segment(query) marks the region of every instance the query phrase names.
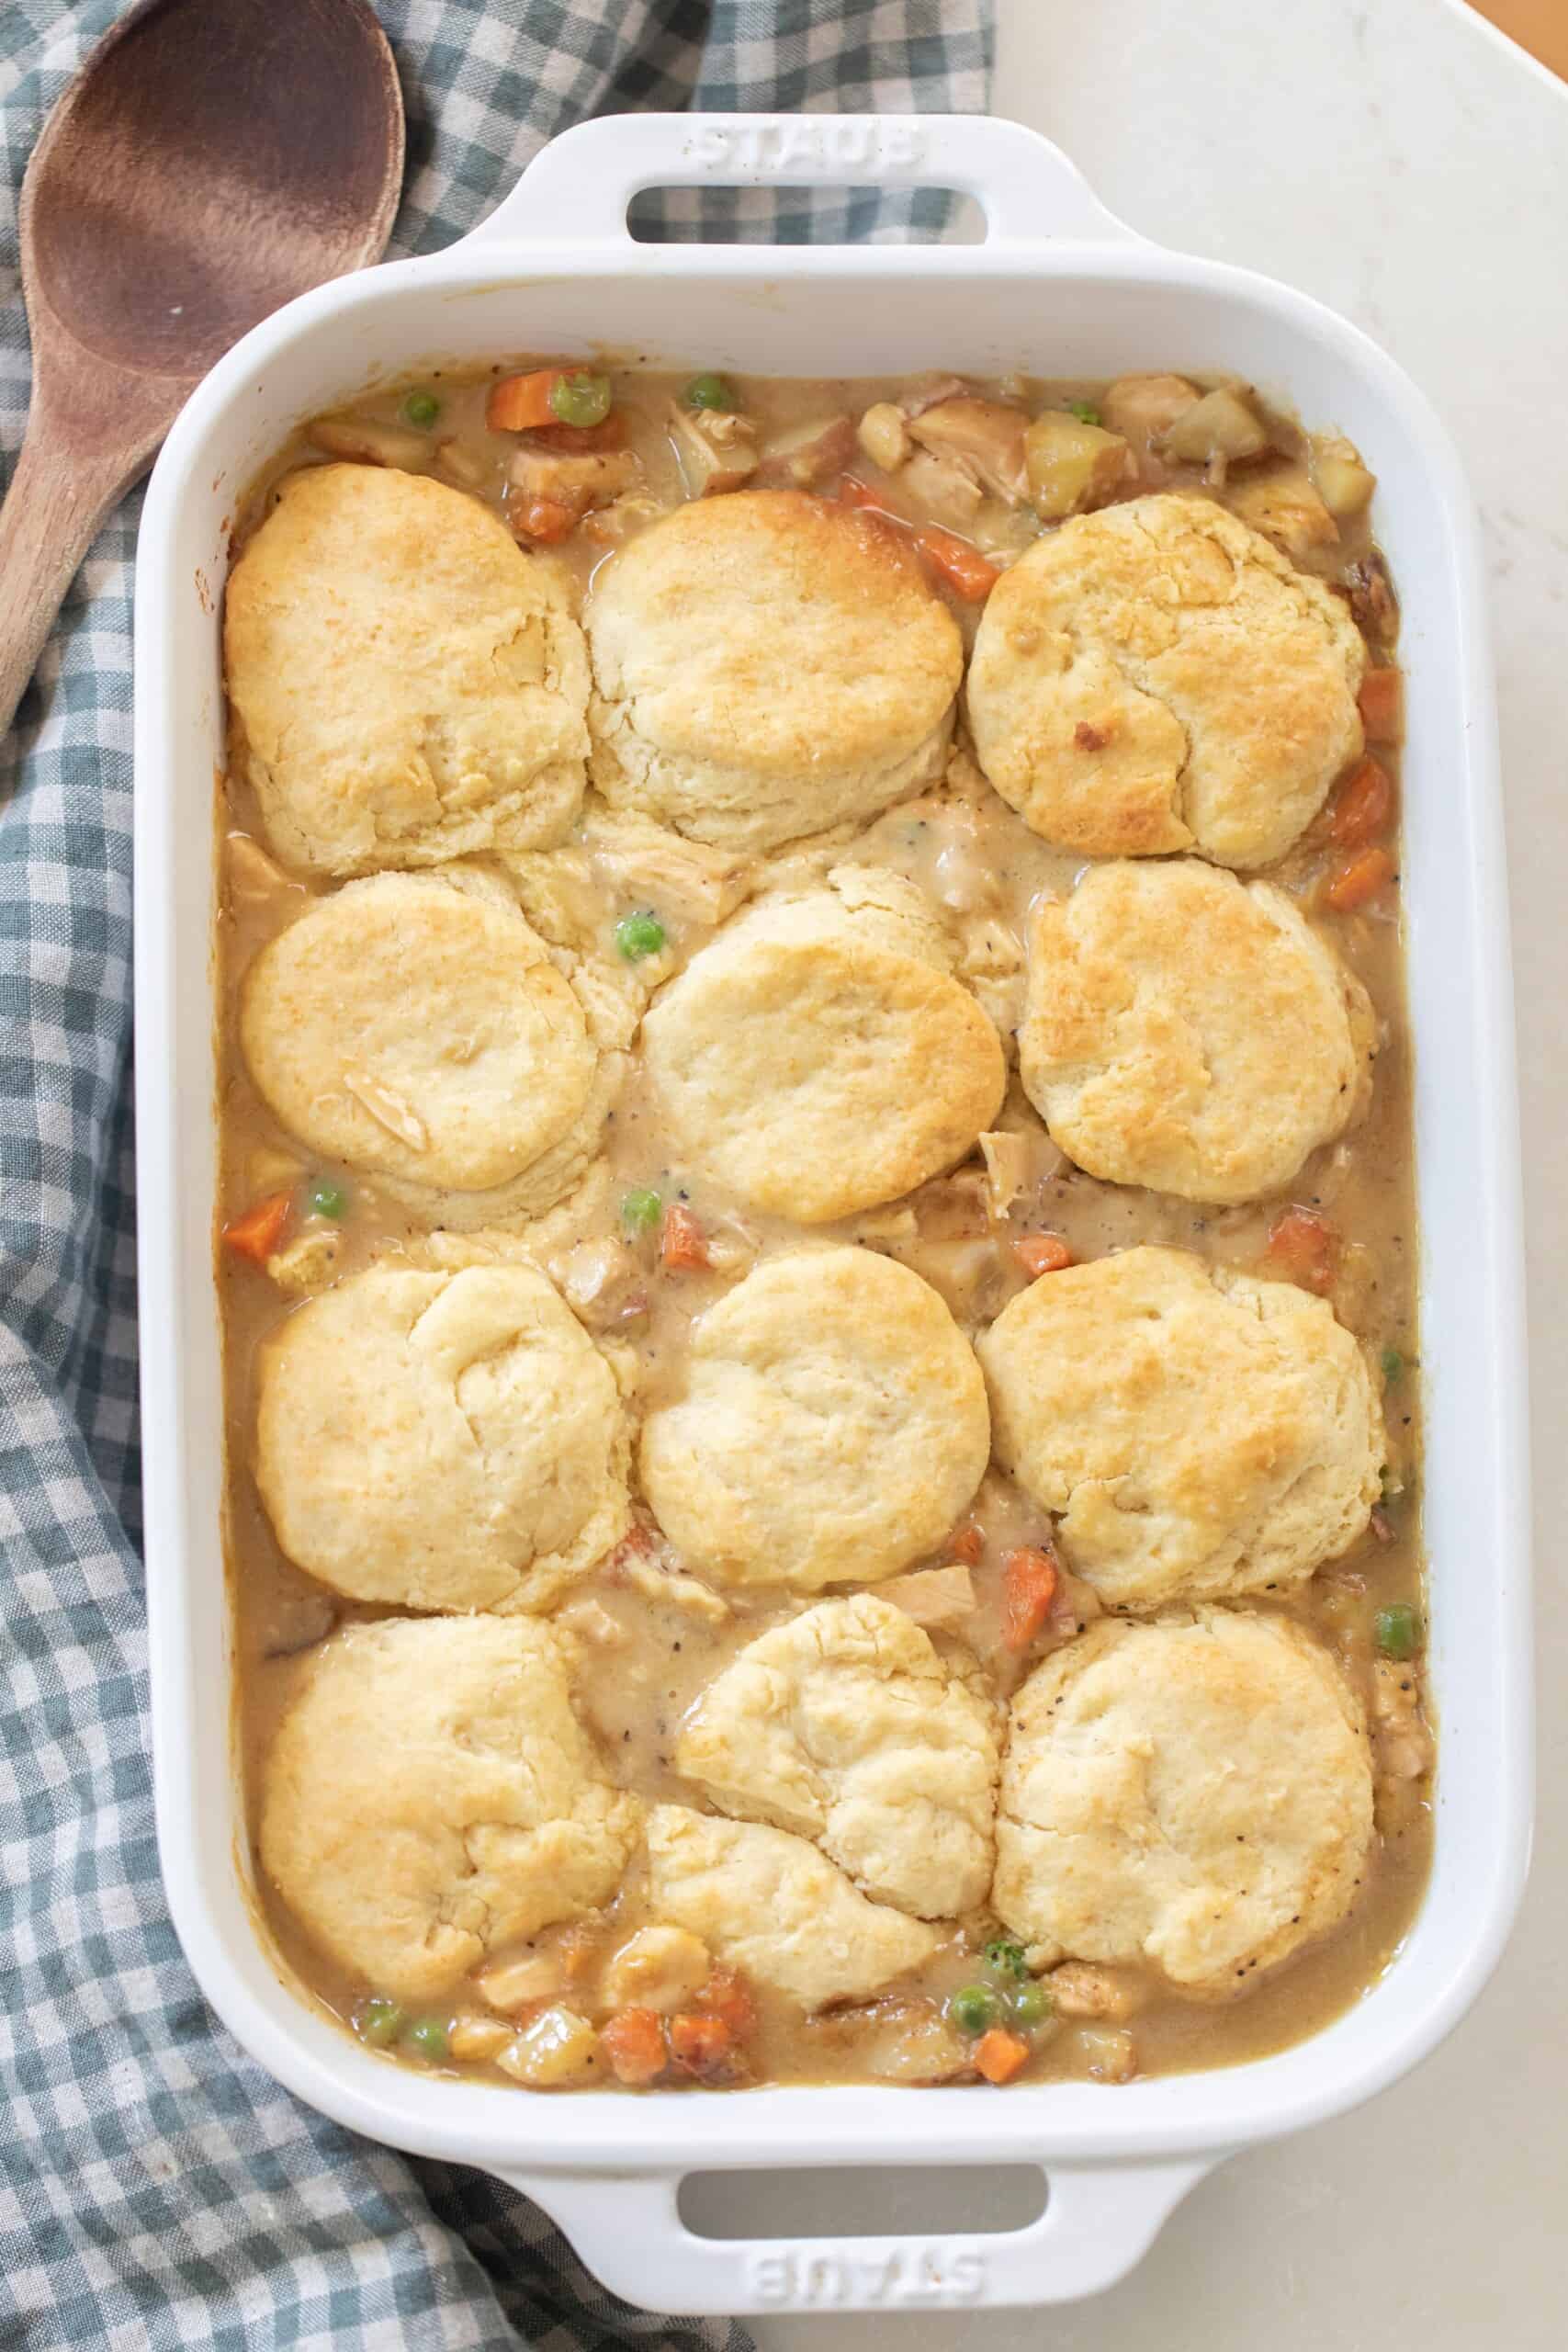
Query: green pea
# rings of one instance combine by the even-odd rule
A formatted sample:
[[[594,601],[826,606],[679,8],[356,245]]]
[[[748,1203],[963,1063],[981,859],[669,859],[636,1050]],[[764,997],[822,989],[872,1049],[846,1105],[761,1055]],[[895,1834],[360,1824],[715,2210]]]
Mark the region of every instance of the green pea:
[[[407,2024],[406,2013],[400,2004],[385,1996],[371,1996],[362,2004],[354,2018],[355,2030],[362,2041],[372,2048],[385,2048],[399,2039]]]
[[[719,374],[709,372],[698,375],[687,385],[684,395],[685,404],[692,409],[723,413],[733,413],[739,409],[739,403],[727,379]]]
[[[1400,1351],[1391,1346],[1382,1351],[1381,1360],[1382,1369],[1385,1383],[1392,1385],[1402,1377],[1404,1368],[1404,1360]]]
[[[978,2037],[997,2022],[1001,2007],[998,1996],[993,1988],[981,1983],[962,1987],[952,1995],[946,2005],[946,2016],[959,2032],[969,2037]]]
[[[330,1179],[320,1179],[310,1186],[307,1196],[309,1213],[336,1220],[344,1216],[348,1204],[344,1190]]]
[[[1100,413],[1093,404],[1086,401],[1075,400],[1067,403],[1068,412],[1079,421],[1089,425],[1099,426],[1101,422]]]
[[[583,372],[559,375],[549,390],[549,407],[559,422],[576,427],[592,427],[605,422],[613,403],[613,389],[608,377]]]
[[[1021,1982],[1028,1973],[1023,1945],[1008,1939],[995,1939],[986,1944],[984,1954],[987,1964],[997,1973]]]
[[[1012,2023],[1026,2030],[1035,2028],[1053,2017],[1055,2010],[1054,1997],[1046,1987],[1032,1982],[1019,1985],[1010,1997],[1008,2007],[1010,2018]]]
[[[432,2063],[438,2063],[446,2059],[449,2054],[449,2029],[447,2021],[440,2017],[428,2016],[417,2019],[409,2028],[405,2038],[408,2043]]]
[[[402,402],[401,414],[407,424],[424,431],[434,425],[440,414],[442,403],[438,398],[428,390],[415,390],[409,393]]]
[[[1378,1648],[1384,1657],[1400,1661],[1409,1660],[1416,1654],[1420,1642],[1420,1626],[1416,1611],[1411,1604],[1400,1602],[1393,1604],[1378,1611],[1375,1621],[1375,1637]]]
[[[662,1209],[661,1194],[652,1188],[635,1188],[623,1196],[620,1206],[621,1218],[627,1230],[635,1235],[647,1235],[659,1226]]]
[[[658,954],[666,944],[667,935],[664,926],[655,915],[645,911],[626,915],[615,923],[614,935],[618,951],[627,962],[637,962]]]

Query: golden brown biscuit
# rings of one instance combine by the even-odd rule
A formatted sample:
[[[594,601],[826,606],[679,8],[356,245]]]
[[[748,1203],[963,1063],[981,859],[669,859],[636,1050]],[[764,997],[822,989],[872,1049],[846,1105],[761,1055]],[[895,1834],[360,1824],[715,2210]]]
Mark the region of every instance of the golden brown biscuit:
[[[446,1223],[472,1226],[542,1212],[577,1183],[597,1150],[621,1064],[597,1051],[578,998],[521,913],[502,897],[457,887],[462,869],[440,876],[386,875],[365,879],[308,904],[298,920],[261,949],[243,978],[240,1039],[254,1081],[281,1124],[315,1151],[379,1175],[389,1189]]]
[[[1352,1903],[1372,1833],[1372,1775],[1360,1707],[1328,1653],[1292,1623],[1273,1617],[1201,1609],[1190,1617],[1145,1625],[1102,1622],[1043,1661],[1016,1696],[1001,1783],[993,1906],[1010,1930],[1050,1955],[1105,1963],[1151,1962],[1184,1990],[1218,1996],[1235,1992],[1342,1918]]]
[[[872,1584],[940,1544],[967,1506],[986,1468],[990,1442],[984,1385],[974,1354],[938,1294],[908,1268],[863,1249],[790,1251],[764,1261],[696,1322],[669,1398],[651,1410],[643,1429],[639,1464],[646,1495],[665,1532],[689,1565],[724,1585],[785,1584],[806,1591],[840,1581]]]
[[[525,1263],[476,1263],[447,1272],[382,1261],[338,1284],[292,1313],[265,1341],[259,1365],[255,1477],[284,1552],[313,1575],[352,1598],[422,1610],[507,1612],[545,1609],[622,1537],[627,1525],[628,1442],[613,1373],[542,1272]]]
[[[1312,820],[1337,774],[1363,744],[1357,696],[1367,656],[1348,609],[1321,582],[1298,572],[1270,542],[1207,498],[1160,493],[1077,517],[1037,541],[995,586],[981,618],[968,675],[967,707],[978,761],[999,793],[1046,840],[1095,855],[1127,856],[1193,849],[1224,865],[1260,866],[1279,859]]]
[[[925,1918],[955,1917],[984,1904],[991,1881],[998,1751],[994,1709],[951,1673],[928,1636],[903,1610],[868,1592],[821,1602],[749,1643],[709,1685],[685,1719],[675,1749],[675,1765],[728,1815],[761,1821],[813,1839],[868,1897]]]
[[[648,1821],[650,1909],[655,1917],[695,1934],[723,1961],[813,2011],[836,2001],[865,1999],[935,1954],[940,1939],[931,1928],[893,1908],[870,1902],[807,1840],[773,1828],[706,1816],[679,1805],[654,1806]]]
[[[763,902],[735,918],[660,994],[645,1018],[641,1037],[649,1077],[678,1153],[752,1205],[807,1224],[823,1223],[896,1198],[961,1159],[990,1123],[1005,1091],[1006,1065],[996,1030],[967,990],[950,975],[934,925],[889,910],[909,886],[870,869],[837,869],[827,889]]]
[[[613,1787],[571,1705],[572,1645],[547,1624],[482,1618],[367,1623],[344,1628],[310,1655],[265,1761],[260,1845],[261,1865],[312,1941],[370,1990],[416,2001],[436,1998],[492,1950],[602,1905],[612,1895],[637,1838],[642,1810],[636,1798]]]
[[[686,503],[642,532],[597,572],[584,615],[593,667],[592,776],[604,797],[727,850],[756,851],[879,810],[942,773],[964,662],[960,631],[899,533],[877,518],[791,491],[745,492]]]
[[[1119,863],[1091,869],[1066,899],[1039,903],[1031,924],[1026,1012],[1019,1040],[1021,1081],[1059,1148],[1098,1178],[1223,1204],[1252,1200],[1289,1183],[1312,1151],[1340,1135],[1366,1109],[1376,1039],[1374,1015],[1363,987],[1282,892],[1188,860],[1153,865]]]
[[[238,728],[238,764],[256,793],[270,845],[293,866],[337,876],[433,863],[494,845],[525,847],[560,837],[582,798],[589,665],[566,574],[549,560],[525,554],[481,502],[432,480],[370,465],[330,464],[292,474],[231,573],[225,607],[227,684]]]
[[[1143,1246],[1043,1277],[1013,1299],[976,1345],[990,1392],[998,1459],[1043,1509],[1056,1517],[1071,1566],[1113,1607],[1137,1610],[1287,1589],[1348,1548],[1366,1529],[1387,1450],[1380,1408],[1362,1351],[1325,1302],[1288,1283],[1257,1281],[1176,1250]]]

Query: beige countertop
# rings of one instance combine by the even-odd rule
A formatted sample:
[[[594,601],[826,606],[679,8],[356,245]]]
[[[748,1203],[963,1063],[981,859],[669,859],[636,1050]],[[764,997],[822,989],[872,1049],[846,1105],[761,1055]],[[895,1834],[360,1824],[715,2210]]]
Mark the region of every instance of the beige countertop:
[[[1568,2205],[1568,1612],[1558,1534],[1568,1510],[1568,1337],[1560,1324],[1568,1241],[1568,91],[1450,0],[1002,0],[995,107],[1057,140],[1114,210],[1160,242],[1253,266],[1308,289],[1364,325],[1424,384],[1459,438],[1484,517],[1493,579],[1513,897],[1532,1294],[1541,1733],[1540,1815],[1534,1876],[1515,1942],[1492,1986],[1447,2045],[1413,2076],[1351,2117],[1224,2166],[1190,2196],[1137,2272],[1102,2299],[1043,2312],[762,2320],[754,2328],[765,2352],[1280,2352],[1419,2345],[1424,2352],[1560,2352],[1568,2342],[1568,2289],[1562,2260]],[[863,2230],[941,2225],[930,2191],[862,2182],[835,2209]],[[702,2211],[750,2228],[789,2228],[800,2191],[773,2178],[716,2188]]]

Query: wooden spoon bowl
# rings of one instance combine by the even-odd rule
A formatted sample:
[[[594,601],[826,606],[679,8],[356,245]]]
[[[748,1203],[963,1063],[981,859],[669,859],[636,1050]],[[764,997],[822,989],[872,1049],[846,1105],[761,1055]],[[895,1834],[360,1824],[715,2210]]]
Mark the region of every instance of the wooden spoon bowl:
[[[33,345],[34,387],[26,441],[0,518],[0,733],[7,727],[71,581],[103,516],[145,469],[192,387],[243,333],[299,293],[378,257],[397,210],[403,163],[403,111],[395,66],[385,37],[365,0],[141,0],[100,42],[51,113],[27,170],[20,208],[22,276]]]

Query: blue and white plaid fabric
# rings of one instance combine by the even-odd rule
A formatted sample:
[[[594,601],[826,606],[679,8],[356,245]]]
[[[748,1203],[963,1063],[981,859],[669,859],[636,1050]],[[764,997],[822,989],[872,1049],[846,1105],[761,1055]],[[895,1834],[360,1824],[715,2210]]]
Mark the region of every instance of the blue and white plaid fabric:
[[[536,2209],[484,2176],[403,2159],[301,2109],[238,2050],[207,2009],[185,1965],[162,1899],[151,1806],[138,1455],[131,1101],[131,566],[140,500],[131,498],[95,544],[0,758],[0,2346],[33,2352],[293,2346],[360,2352],[654,2346],[742,2349],[747,2338],[730,2323],[674,2324],[630,2311],[599,2290]],[[475,225],[548,136],[581,118],[629,107],[953,111],[985,105],[990,0],[383,0],[408,99],[411,171],[393,249],[430,252]],[[0,0],[0,449],[13,465],[29,395],[15,217],[22,174],[49,106],[119,7],[113,0]],[[670,198],[650,232],[803,238],[940,229],[939,200],[774,197]]]

